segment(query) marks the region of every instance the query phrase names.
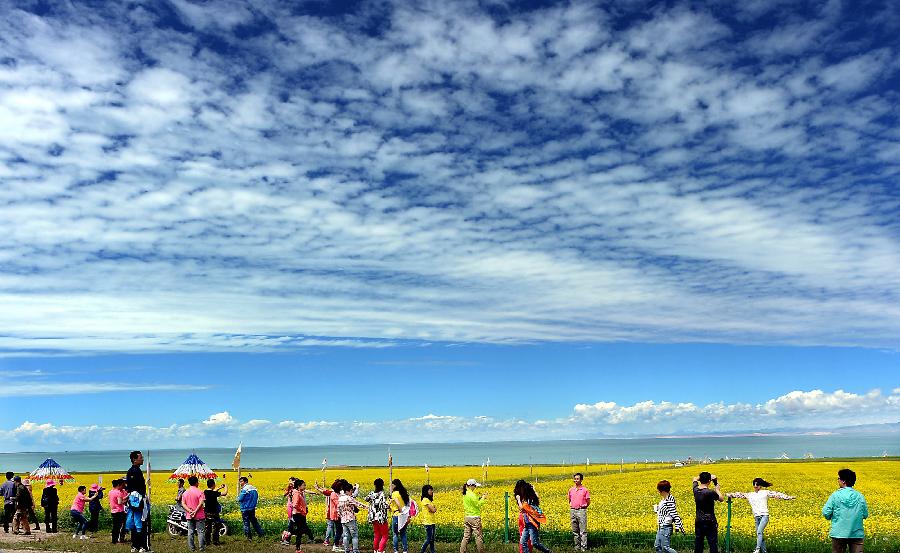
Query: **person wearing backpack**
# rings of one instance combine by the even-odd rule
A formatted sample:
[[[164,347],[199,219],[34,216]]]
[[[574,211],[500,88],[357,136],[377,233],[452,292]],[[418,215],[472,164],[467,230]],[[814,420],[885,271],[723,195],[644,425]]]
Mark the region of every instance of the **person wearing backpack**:
[[[524,525],[519,544],[524,553],[532,553],[531,545],[543,553],[551,553],[550,549],[542,544],[539,537],[540,524],[546,522],[546,518],[539,506],[540,500],[532,485],[520,479],[514,487],[514,494],[523,519]]]
[[[44,490],[42,492],[41,501],[41,505],[44,510],[45,526],[46,533],[56,533],[57,531],[59,498],[57,489],[55,488],[56,483],[52,478],[46,481]]]
[[[400,479],[394,479],[391,483],[391,490],[390,509],[392,517],[392,529],[393,535],[392,540],[394,553],[400,553],[399,545],[402,545],[402,553],[408,553],[408,540],[407,535],[408,515],[402,522],[401,519],[403,510],[409,505],[410,501],[409,494]]]

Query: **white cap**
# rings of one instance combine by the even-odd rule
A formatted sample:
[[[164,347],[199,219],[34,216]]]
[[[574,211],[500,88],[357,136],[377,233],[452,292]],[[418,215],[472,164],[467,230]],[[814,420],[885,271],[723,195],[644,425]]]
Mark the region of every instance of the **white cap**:
[[[474,486],[479,487],[482,485],[479,483],[474,479],[469,479],[466,483],[467,486]]]

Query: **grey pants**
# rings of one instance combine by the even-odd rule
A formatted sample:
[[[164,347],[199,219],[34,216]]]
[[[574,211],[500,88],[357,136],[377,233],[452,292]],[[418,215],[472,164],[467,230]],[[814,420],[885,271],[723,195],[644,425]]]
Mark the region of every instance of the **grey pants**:
[[[586,551],[587,547],[587,513],[586,509],[574,509],[570,508],[570,512],[571,526],[576,550]]]
[[[195,549],[195,543],[194,534],[197,533],[197,539],[199,542],[199,548],[202,552],[205,546],[205,520],[187,519],[188,533],[188,544],[189,550],[194,551]]]
[[[343,545],[346,553],[359,553],[358,528],[358,523],[356,520],[352,520],[343,524]]]

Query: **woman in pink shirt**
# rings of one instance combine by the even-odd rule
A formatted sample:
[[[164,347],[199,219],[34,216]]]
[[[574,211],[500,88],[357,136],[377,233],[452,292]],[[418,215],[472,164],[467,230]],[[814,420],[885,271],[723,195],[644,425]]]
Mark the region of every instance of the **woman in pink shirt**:
[[[108,495],[112,520],[112,543],[114,544],[125,541],[125,524],[126,518],[125,505],[127,501],[127,493],[125,490],[125,482],[121,479],[114,479],[112,483],[113,488]]]
[[[85,494],[87,488],[83,484],[77,488],[77,493],[71,505],[70,513],[75,524],[75,533],[73,534],[73,538],[78,539],[80,533],[80,539],[87,539],[85,533],[88,522],[83,515],[85,504],[88,500],[87,496]]]

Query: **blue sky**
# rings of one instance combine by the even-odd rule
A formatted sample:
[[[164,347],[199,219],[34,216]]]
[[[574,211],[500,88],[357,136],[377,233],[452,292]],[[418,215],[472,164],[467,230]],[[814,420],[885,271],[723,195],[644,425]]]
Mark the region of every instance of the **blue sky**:
[[[149,445],[227,443],[248,435],[266,444],[366,440],[556,437],[747,430],[900,421],[900,129],[898,117],[900,10],[891,2],[614,3],[392,2],[272,4],[173,1],[152,3],[56,4],[0,1],[0,374],[4,381],[0,429],[3,448],[70,447],[89,429],[98,448],[139,427]],[[339,407],[316,396],[345,385],[353,401]],[[134,409],[102,408],[116,397]],[[380,389],[384,409],[372,406]],[[290,406],[289,389],[303,400]]]

